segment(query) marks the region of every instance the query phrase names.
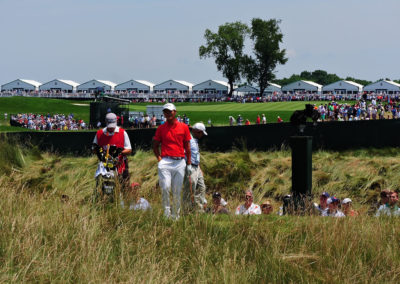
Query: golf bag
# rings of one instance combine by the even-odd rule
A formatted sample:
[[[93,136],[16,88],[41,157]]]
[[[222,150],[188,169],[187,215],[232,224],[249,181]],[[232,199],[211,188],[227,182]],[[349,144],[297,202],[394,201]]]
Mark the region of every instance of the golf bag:
[[[119,195],[120,190],[119,173],[119,167],[121,164],[122,158],[121,153],[123,149],[117,147],[113,145],[107,145],[106,149],[95,144],[94,146],[95,152],[99,160],[98,168],[97,168],[95,176],[96,182],[96,187],[94,191],[93,198],[93,202],[103,201],[113,203]]]

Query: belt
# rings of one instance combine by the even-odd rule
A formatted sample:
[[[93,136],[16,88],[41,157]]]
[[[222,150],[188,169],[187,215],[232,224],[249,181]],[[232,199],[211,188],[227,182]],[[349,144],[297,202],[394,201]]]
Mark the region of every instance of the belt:
[[[185,158],[183,157],[174,157],[166,156],[162,158],[167,158],[175,160],[181,160]]]

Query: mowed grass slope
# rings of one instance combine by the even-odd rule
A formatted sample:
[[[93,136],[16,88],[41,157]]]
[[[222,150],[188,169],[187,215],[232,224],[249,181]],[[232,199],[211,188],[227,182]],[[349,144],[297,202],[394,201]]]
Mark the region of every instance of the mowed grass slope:
[[[182,116],[185,114],[190,118],[192,124],[201,121],[207,123],[208,119],[211,119],[213,125],[229,125],[229,116],[233,116],[235,120],[240,113],[244,120],[249,119],[252,124],[255,124],[257,115],[265,114],[268,123],[275,123],[277,120],[277,116],[280,116],[285,122],[289,122],[290,117],[295,110],[300,110],[304,109],[306,104],[310,102],[281,102],[257,103],[230,103],[227,102],[223,103],[176,103],[178,114]],[[146,112],[146,104],[141,103],[139,104],[131,104],[129,109]],[[321,103],[328,103],[326,102],[311,102],[318,105]]]
[[[44,98],[24,97],[17,96],[13,97],[0,98],[0,112],[3,116],[4,113],[12,114],[23,113],[48,114],[46,113],[56,114],[54,113],[68,114],[73,113],[77,117],[87,120],[89,119],[89,103],[85,102],[69,100],[51,99]]]
[[[12,97],[0,98],[0,131],[23,131],[23,129],[19,127],[10,127],[8,121],[4,121],[4,113],[8,113],[8,120],[11,114],[26,113],[43,114],[45,115],[49,113],[54,114],[58,113],[67,115],[73,113],[76,118],[86,120],[84,121],[89,121],[89,103],[85,102],[69,100],[65,100],[41,98],[25,97],[16,96]]]
[[[182,116],[185,114],[189,117],[192,125],[196,122],[203,121],[206,125],[210,118],[213,125],[229,125],[229,116],[233,116],[236,119],[240,113],[244,120],[249,119],[251,124],[255,124],[257,115],[265,114],[267,119],[267,123],[275,123],[278,115],[282,118],[284,122],[289,122],[290,117],[295,110],[304,109],[307,102],[271,102],[267,103],[176,103],[178,114]],[[41,98],[21,97],[13,97],[9,98],[0,98],[0,131],[18,131],[22,128],[9,127],[7,121],[4,121],[4,113],[13,114],[20,113],[53,114],[57,113],[68,114],[73,113],[76,118],[83,119],[89,122],[90,111],[89,102]],[[137,111],[146,112],[146,106],[152,104],[146,103],[136,103],[128,105],[131,111]],[[316,102],[310,102],[318,105],[325,102]]]
[[[90,205],[90,198],[94,184],[96,157],[84,158],[51,155],[33,150],[24,149],[2,142],[0,146],[0,173],[0,282],[112,283],[116,282],[141,283],[397,283],[400,275],[400,228],[398,219],[375,218],[365,214],[382,188],[398,189],[400,153],[398,149],[364,150],[349,152],[317,152],[314,156],[314,192],[327,190],[340,197],[350,196],[361,213],[359,218],[281,217],[276,215],[247,217],[196,215],[184,216],[177,223],[162,218],[155,157],[149,152],[139,152],[129,160],[133,180],[142,183],[142,195],[152,203],[153,211],[142,213],[123,210],[116,206],[103,207]],[[245,152],[204,153],[204,170],[209,191],[218,190],[227,198],[231,212],[241,201],[242,189],[254,189],[257,203],[267,197],[273,200],[276,209],[280,203],[275,199],[290,191],[290,152]]]

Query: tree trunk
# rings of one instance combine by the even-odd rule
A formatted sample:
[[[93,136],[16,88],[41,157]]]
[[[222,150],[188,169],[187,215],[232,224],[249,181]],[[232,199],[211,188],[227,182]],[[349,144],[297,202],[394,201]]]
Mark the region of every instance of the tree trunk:
[[[233,91],[233,82],[229,81],[228,84],[229,82],[230,89],[228,95],[228,97],[232,97]]]
[[[265,86],[260,86],[260,94],[259,92],[260,97],[262,97],[264,92],[266,88]]]

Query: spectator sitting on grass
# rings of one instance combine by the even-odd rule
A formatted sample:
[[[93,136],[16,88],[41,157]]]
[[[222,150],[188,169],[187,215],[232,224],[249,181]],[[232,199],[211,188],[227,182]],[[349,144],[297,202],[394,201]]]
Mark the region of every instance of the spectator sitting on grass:
[[[262,214],[267,215],[271,214],[273,211],[273,207],[270,201],[268,200],[266,201],[261,204],[261,208]]]
[[[391,191],[389,190],[383,190],[380,195],[381,196],[380,205],[387,205],[389,202]]]
[[[210,210],[212,214],[229,214],[229,210],[225,207],[227,203],[223,200],[221,195],[219,192],[216,192],[212,194],[213,199],[213,206]]]
[[[382,205],[386,205],[389,201],[390,190],[389,190],[385,189],[387,190],[382,190],[380,193],[380,199],[378,203],[372,204],[368,211],[370,214],[371,215],[375,215],[379,212],[378,211],[381,206]],[[384,206],[383,208],[385,208]]]
[[[320,216],[328,216],[328,206],[327,201],[330,196],[327,192],[323,192],[320,196],[320,204],[314,204],[316,209]]]
[[[130,186],[128,190],[124,194],[123,198],[122,198],[120,203],[122,208],[125,208],[125,203],[130,205],[129,206],[129,210],[146,210],[151,209],[151,207],[148,201],[140,196],[139,194],[140,188],[140,184],[135,182],[133,182]]]
[[[344,198],[342,202],[343,213],[347,216],[357,216],[359,215],[358,212],[352,209],[352,200],[349,198]]]
[[[390,192],[388,195],[388,203],[384,204],[381,205],[376,213],[375,217],[376,216],[378,217],[381,216],[400,216],[400,209],[397,204],[398,200],[398,193],[396,192]]]
[[[261,211],[260,206],[253,203],[253,193],[251,190],[247,190],[245,194],[245,203],[237,207],[235,213],[237,215],[260,215],[261,213]]]
[[[328,208],[329,208],[328,212],[328,216],[333,217],[345,217],[345,214],[341,211],[339,209],[340,199],[337,198],[333,196],[327,200]]]

